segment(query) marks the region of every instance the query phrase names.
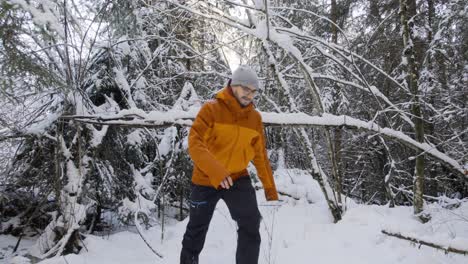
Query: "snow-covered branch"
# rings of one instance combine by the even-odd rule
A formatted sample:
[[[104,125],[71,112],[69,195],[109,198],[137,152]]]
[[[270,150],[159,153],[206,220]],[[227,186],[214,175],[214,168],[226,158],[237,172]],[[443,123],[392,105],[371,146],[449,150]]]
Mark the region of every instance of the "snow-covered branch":
[[[371,121],[364,121],[359,119],[344,115],[339,116],[325,113],[321,116],[311,116],[304,113],[271,113],[261,112],[263,121],[266,126],[306,126],[329,127],[343,127],[367,131],[380,134],[381,136],[395,140],[411,148],[429,155],[443,163],[465,179],[468,180],[468,175],[464,175],[464,168],[454,159],[441,152],[429,144],[425,143],[420,143],[402,132],[394,130],[390,128],[382,127]],[[190,126],[198,111],[195,107],[188,111],[173,110],[166,112],[159,112],[155,111],[146,113],[140,110],[136,111],[128,110],[122,111],[118,114],[106,116],[64,116],[63,119],[73,119],[77,122],[94,124],[99,125],[112,125],[136,127],[165,127],[175,125]]]

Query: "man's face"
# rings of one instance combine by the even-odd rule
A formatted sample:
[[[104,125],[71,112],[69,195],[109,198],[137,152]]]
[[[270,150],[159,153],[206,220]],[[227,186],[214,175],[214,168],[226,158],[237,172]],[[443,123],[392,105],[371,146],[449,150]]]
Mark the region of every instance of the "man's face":
[[[231,87],[234,95],[240,104],[244,107],[250,104],[253,100],[257,92],[256,88],[250,85],[245,86],[241,85],[236,85]]]

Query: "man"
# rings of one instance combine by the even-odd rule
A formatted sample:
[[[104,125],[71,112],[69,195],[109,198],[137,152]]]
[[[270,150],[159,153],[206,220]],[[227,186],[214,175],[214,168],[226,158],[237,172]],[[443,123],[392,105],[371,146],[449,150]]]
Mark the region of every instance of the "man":
[[[196,117],[189,134],[189,153],[194,163],[194,168],[192,176],[192,191],[190,197],[190,211],[189,220],[182,244],[181,264],[198,264],[198,257],[203,247],[208,229],[214,210],[219,199],[223,199],[227,206],[233,219],[238,223],[238,236],[236,256],[236,264],[257,264],[261,240],[259,230],[261,218],[257,203],[255,192],[246,168],[252,159],[264,188],[265,196],[268,201],[279,200],[266,150],[265,141],[261,116],[254,108],[252,101],[258,89],[259,85],[256,73],[246,66],[241,66],[233,74],[226,87],[216,94],[216,98],[204,104]]]

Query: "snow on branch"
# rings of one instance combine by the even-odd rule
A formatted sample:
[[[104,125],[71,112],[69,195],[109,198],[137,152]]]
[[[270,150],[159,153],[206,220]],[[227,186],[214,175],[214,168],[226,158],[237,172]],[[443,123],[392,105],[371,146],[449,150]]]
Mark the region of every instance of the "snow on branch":
[[[401,89],[406,90],[404,86],[380,68],[363,57],[342,46],[327,41],[318,37],[312,36],[300,30],[296,27],[288,28],[278,27],[274,27],[264,20],[259,21],[255,27],[251,28],[242,21],[229,16],[217,9],[203,2],[199,4],[215,13],[211,14],[204,13],[195,9],[190,6],[180,4],[169,0],[166,1],[180,8],[207,19],[218,21],[234,28],[236,28],[247,34],[251,35],[259,39],[267,39],[272,41],[287,52],[298,62],[310,89],[316,106],[320,107],[322,103],[319,94],[318,88],[315,83],[314,78],[314,74],[310,66],[305,63],[301,53],[293,44],[293,38],[306,40],[318,43],[323,46],[333,50],[339,54],[341,58],[355,66],[354,57],[370,66],[375,70],[387,78]],[[383,100],[389,107],[398,112],[402,119],[413,127],[414,125],[405,112],[400,109],[394,104],[381,92],[374,86],[369,86],[366,81],[361,78],[354,71],[342,64],[340,65],[350,71],[357,80],[365,84],[365,89],[374,96]],[[333,57],[335,62],[342,61],[331,54],[325,53],[329,57]],[[333,80],[337,81],[335,77]]]
[[[435,147],[427,143],[421,143],[400,131],[380,126],[376,123],[372,121],[366,121],[344,115],[339,116],[325,113],[320,116],[311,116],[305,113],[273,113],[261,112],[263,123],[267,126],[308,126],[331,127],[343,127],[374,132],[386,137],[397,141],[423,154],[429,155],[443,163],[466,180],[468,180],[468,175],[464,175],[464,169],[457,161],[436,149]],[[64,116],[60,118],[63,120],[72,119],[77,122],[99,125],[138,127],[145,127],[162,128],[176,125],[185,126],[191,126],[192,122],[200,109],[196,107],[192,107],[188,111],[184,111],[175,109],[165,112],[154,111],[146,113],[139,109],[134,109],[124,110],[114,115],[100,116]]]

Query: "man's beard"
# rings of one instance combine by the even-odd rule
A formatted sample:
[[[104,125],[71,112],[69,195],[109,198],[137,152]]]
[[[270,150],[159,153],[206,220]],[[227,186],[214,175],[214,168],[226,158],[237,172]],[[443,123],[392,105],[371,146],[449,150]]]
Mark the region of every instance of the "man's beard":
[[[236,96],[234,96],[238,102],[241,106],[241,107],[245,107],[249,105],[253,100],[250,99],[246,97],[241,97],[236,94],[233,94]]]
[[[253,101],[248,98],[244,98],[246,97],[242,98],[243,101],[241,102],[247,102],[245,104],[241,103],[242,107],[243,105],[244,107],[249,105],[249,104]]]

